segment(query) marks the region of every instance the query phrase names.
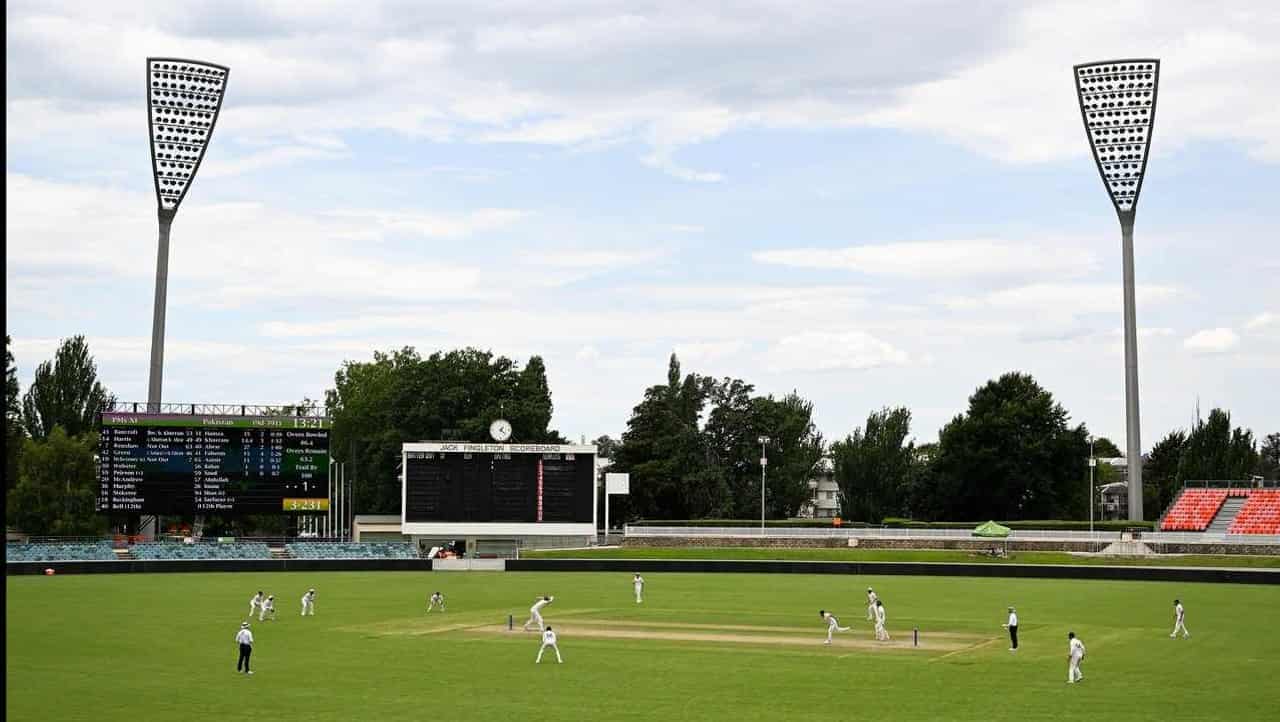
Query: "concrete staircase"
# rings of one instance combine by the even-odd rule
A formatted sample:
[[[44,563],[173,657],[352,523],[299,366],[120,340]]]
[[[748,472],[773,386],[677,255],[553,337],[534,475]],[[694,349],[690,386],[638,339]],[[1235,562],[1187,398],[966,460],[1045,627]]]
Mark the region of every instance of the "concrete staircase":
[[[1226,534],[1238,514],[1240,509],[1248,499],[1244,497],[1228,497],[1206,529],[1206,533],[1219,534]]]
[[[270,549],[271,557],[273,559],[289,559],[294,558],[285,547],[276,547]]]

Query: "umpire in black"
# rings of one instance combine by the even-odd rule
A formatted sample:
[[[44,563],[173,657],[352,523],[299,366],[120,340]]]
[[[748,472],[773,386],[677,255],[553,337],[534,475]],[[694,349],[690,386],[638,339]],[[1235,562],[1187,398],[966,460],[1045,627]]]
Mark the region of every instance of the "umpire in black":
[[[248,622],[243,622],[240,629],[235,638],[239,648],[239,656],[237,664],[237,672],[243,671],[249,675],[254,674],[250,669],[250,657],[252,652],[253,636],[250,630]]]
[[[1014,606],[1008,607],[1008,622],[1002,626],[1008,629],[1011,643],[1010,652],[1016,652],[1018,647],[1018,638],[1017,634],[1018,624],[1018,619]]]

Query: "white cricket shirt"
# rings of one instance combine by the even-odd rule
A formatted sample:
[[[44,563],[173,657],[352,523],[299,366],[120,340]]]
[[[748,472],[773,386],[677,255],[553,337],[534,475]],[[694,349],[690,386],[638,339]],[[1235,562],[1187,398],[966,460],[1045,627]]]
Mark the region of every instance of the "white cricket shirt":
[[[1008,619],[1008,626],[1012,627],[1016,627],[1018,624],[1018,620],[1017,616],[1015,612],[1010,612]]]
[[[1175,606],[1176,617],[1178,621],[1183,620],[1184,616],[1184,608],[1180,603]]]
[[[1070,641],[1069,648],[1070,657],[1077,658],[1083,657],[1085,652],[1084,646],[1079,638],[1075,638]]]
[[[251,631],[246,628],[242,628],[237,634],[235,638],[237,643],[252,645],[253,643],[253,637]]]
[[[552,630],[548,629],[542,634],[542,641],[543,645],[555,645],[557,641],[556,633]]]

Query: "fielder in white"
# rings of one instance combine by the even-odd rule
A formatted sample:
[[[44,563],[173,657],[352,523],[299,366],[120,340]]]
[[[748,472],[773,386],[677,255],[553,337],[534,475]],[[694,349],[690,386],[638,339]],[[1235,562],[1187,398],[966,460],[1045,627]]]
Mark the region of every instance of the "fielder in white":
[[[445,612],[445,602],[443,594],[437,591],[429,597],[429,605],[427,611],[428,613],[438,606],[441,612]]]
[[[840,626],[836,617],[832,614],[824,610],[820,610],[820,616],[827,621],[828,626],[827,631],[827,637],[824,643],[829,646],[832,642],[833,633],[837,631],[843,632],[850,631],[849,627]]]
[[[1174,602],[1175,614],[1175,627],[1173,631],[1170,635],[1170,638],[1175,638],[1181,629],[1184,639],[1189,638],[1190,634],[1185,625],[1185,612],[1183,606],[1176,598]]]
[[[877,600],[875,604],[875,629],[876,639],[880,641],[890,641],[890,637],[885,628],[885,621],[886,617],[884,607],[881,601]]]
[[[312,588],[302,595],[301,602],[302,609],[301,612],[301,616],[314,616],[314,605],[316,593],[316,589]]]
[[[867,587],[867,594],[868,603],[867,610],[867,620],[872,622],[875,618],[875,613],[876,605],[878,601],[878,597],[871,587]]]
[[[260,590],[250,601],[250,618],[259,613],[262,604],[264,600],[264,592]]]
[[[1069,645],[1068,660],[1069,660],[1068,679],[1068,683],[1074,683],[1083,679],[1083,675],[1080,669],[1080,665],[1085,655],[1085,648],[1080,639],[1075,636],[1074,632],[1068,632]]]
[[[558,663],[564,663],[557,645],[557,635],[549,625],[542,634],[542,642],[535,664],[540,664],[543,653],[549,647],[555,651]]]
[[[269,613],[271,620],[276,620],[276,611],[274,605],[274,595],[268,595],[266,599],[262,602],[259,615],[259,621],[263,621]]]
[[[530,609],[531,617],[523,626],[523,631],[529,631],[530,625],[537,623],[538,630],[545,630],[545,625],[540,611],[547,605],[554,601],[554,596],[545,596],[535,600],[534,604]]]
[[[636,573],[633,580],[633,584],[635,596],[635,602],[638,604],[642,603],[643,588],[645,583],[643,578],[639,573]]]

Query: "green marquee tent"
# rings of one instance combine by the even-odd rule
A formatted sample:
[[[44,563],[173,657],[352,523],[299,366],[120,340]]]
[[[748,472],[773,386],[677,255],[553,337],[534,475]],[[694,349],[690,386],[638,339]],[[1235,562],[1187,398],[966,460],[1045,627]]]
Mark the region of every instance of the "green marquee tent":
[[[973,536],[993,538],[1004,538],[1008,537],[1010,533],[1010,529],[993,521],[989,521],[975,528],[972,533]]]

